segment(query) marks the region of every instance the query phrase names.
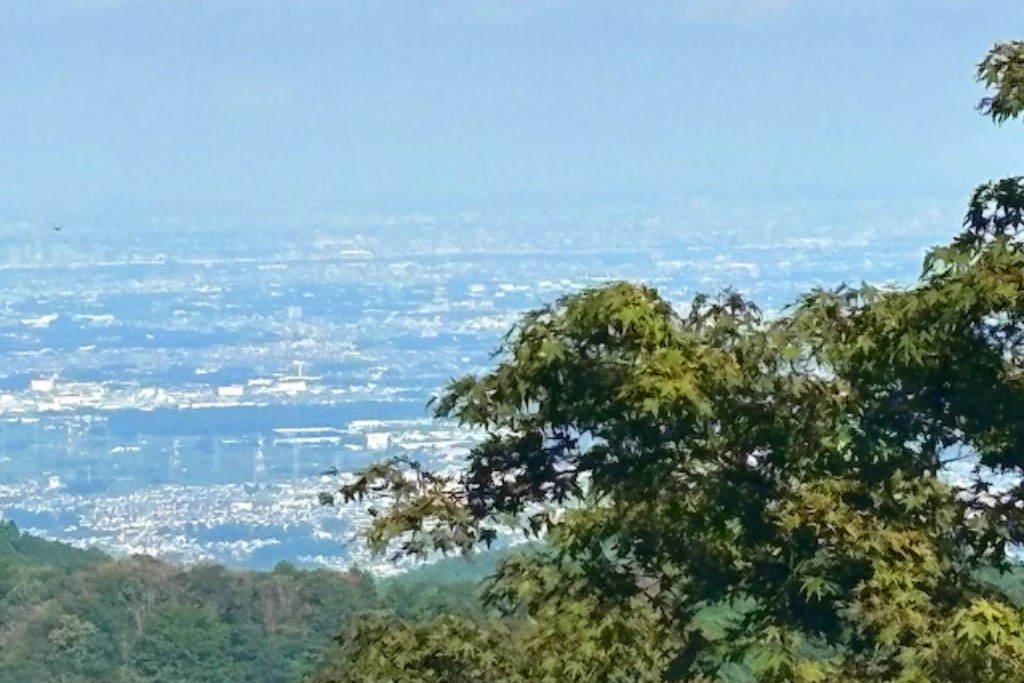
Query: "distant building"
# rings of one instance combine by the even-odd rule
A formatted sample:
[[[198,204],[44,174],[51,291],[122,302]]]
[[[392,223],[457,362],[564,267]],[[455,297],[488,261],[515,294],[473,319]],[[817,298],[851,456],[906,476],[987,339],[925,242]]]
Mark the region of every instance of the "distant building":
[[[102,403],[102,392],[96,388],[88,388],[75,388],[65,391],[61,391],[54,397],[53,402],[56,407],[60,409],[64,409],[85,406],[95,406]]]
[[[297,369],[297,375],[278,375],[268,378],[255,378],[248,380],[248,384],[257,394],[282,394],[292,396],[305,393],[311,391],[311,383],[318,381],[323,378],[304,375],[305,362],[299,361],[295,362]]]
[[[244,395],[245,387],[242,385],[226,385],[218,387],[217,394],[219,398],[240,398]]]
[[[33,392],[44,393],[51,393],[54,389],[55,379],[51,377],[52,378],[42,378],[32,379],[30,382],[30,388]]]
[[[308,392],[308,384],[305,378],[301,377],[282,377],[276,383],[271,390],[278,393],[282,393],[292,395]]]

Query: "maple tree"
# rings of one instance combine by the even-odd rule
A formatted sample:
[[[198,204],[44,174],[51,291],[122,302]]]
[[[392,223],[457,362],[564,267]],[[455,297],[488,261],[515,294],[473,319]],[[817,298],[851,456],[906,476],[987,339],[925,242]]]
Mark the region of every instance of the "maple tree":
[[[460,476],[437,476],[402,458],[371,466],[339,491],[345,499],[380,498],[386,503],[367,533],[372,548],[408,556],[470,550],[495,539],[505,526],[524,527],[544,542],[504,561],[485,587],[485,598],[505,617],[488,621],[444,617],[417,624],[372,614],[349,637],[324,681],[609,681],[910,682],[989,683],[1024,680],[1024,613],[978,572],[1011,567],[1010,551],[1024,536],[1024,242],[1024,178],[982,184],[973,195],[962,231],[949,245],[929,252],[918,283],[904,290],[845,286],[808,292],[781,316],[767,317],[737,293],[697,298],[687,311],[677,311],[652,288],[621,282],[572,294],[524,316],[505,340],[491,372],[454,381],[435,403],[436,415],[488,433]],[[1024,43],[1000,43],[979,67],[978,79],[995,91],[979,108],[1000,123],[1024,111]],[[947,476],[953,460],[972,464],[963,480]]]

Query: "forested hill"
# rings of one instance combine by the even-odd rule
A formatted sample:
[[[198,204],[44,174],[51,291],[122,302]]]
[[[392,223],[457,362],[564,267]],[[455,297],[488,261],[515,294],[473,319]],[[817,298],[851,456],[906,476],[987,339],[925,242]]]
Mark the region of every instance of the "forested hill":
[[[12,563],[46,565],[67,570],[83,569],[110,559],[98,550],[83,551],[61,543],[48,541],[22,533],[13,522],[0,521],[0,567]]]
[[[113,559],[97,551],[83,551],[20,533],[12,523],[0,523],[0,683],[39,681],[130,683],[279,683],[298,681],[314,670],[333,639],[343,632],[355,613],[384,609],[409,616],[449,611],[474,612],[475,592],[466,585],[426,586],[423,579],[382,583],[361,572],[301,571],[284,563],[268,573],[230,571],[218,566],[177,567],[148,557]]]

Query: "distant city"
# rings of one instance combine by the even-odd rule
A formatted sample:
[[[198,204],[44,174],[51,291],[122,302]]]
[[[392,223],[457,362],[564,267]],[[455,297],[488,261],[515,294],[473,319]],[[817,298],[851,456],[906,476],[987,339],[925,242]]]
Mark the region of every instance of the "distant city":
[[[362,505],[319,506],[317,495],[339,484],[326,470],[348,471],[400,452],[449,473],[458,469],[480,435],[430,420],[425,404],[452,377],[482,370],[519,313],[581,288],[616,279],[643,280],[683,308],[696,292],[733,287],[773,314],[810,287],[866,282],[912,282],[926,249],[949,238],[959,224],[955,202],[774,204],[742,213],[707,202],[687,201],[586,212],[410,214],[351,217],[328,212],[302,217],[74,218],[59,223],[8,218],[0,227],[0,466],[0,514],[36,534],[118,554],[145,553],[185,562],[213,561],[261,569],[285,560],[304,566],[348,567],[355,564],[385,572],[387,565],[369,556],[355,535],[368,518]]]

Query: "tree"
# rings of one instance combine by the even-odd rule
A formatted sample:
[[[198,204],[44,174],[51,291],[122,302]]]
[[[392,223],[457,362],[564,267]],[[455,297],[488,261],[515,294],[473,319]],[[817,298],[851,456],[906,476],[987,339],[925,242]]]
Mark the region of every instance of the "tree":
[[[978,67],[977,78],[988,87],[995,90],[993,95],[982,99],[978,109],[984,114],[990,116],[998,123],[1018,117],[1024,108],[1024,42],[1018,41],[997,43]]]
[[[220,683],[225,680],[234,680],[235,674],[230,657],[230,628],[220,620],[214,609],[203,606],[174,605],[156,613],[151,619],[135,648],[134,661],[136,668],[146,679],[155,683],[177,683],[184,681],[199,683]]]
[[[344,499],[383,498],[387,503],[366,534],[375,551],[422,556],[489,545],[503,526],[523,527],[546,541],[535,549],[504,561],[485,588],[485,598],[507,616],[501,635],[485,620],[413,624],[377,616],[354,631],[324,681],[710,681],[714,680],[975,683],[1024,680],[1024,613],[990,582],[979,580],[979,569],[1006,571],[1009,548],[1024,538],[1024,242],[1024,180],[1015,178],[982,185],[973,196],[960,236],[927,256],[919,282],[910,289],[881,290],[867,285],[810,291],[779,317],[767,318],[737,293],[697,297],[688,311],[678,312],[651,288],[622,282],[570,295],[524,316],[507,337],[491,372],[454,381],[435,404],[436,416],[486,430],[490,437],[472,452],[464,475],[440,477],[402,458],[372,466],[339,490]],[[978,79],[997,90],[979,108],[1000,123],[1024,110],[1024,43],[1003,43],[979,65]],[[954,460],[972,464],[963,482],[946,476]]]

